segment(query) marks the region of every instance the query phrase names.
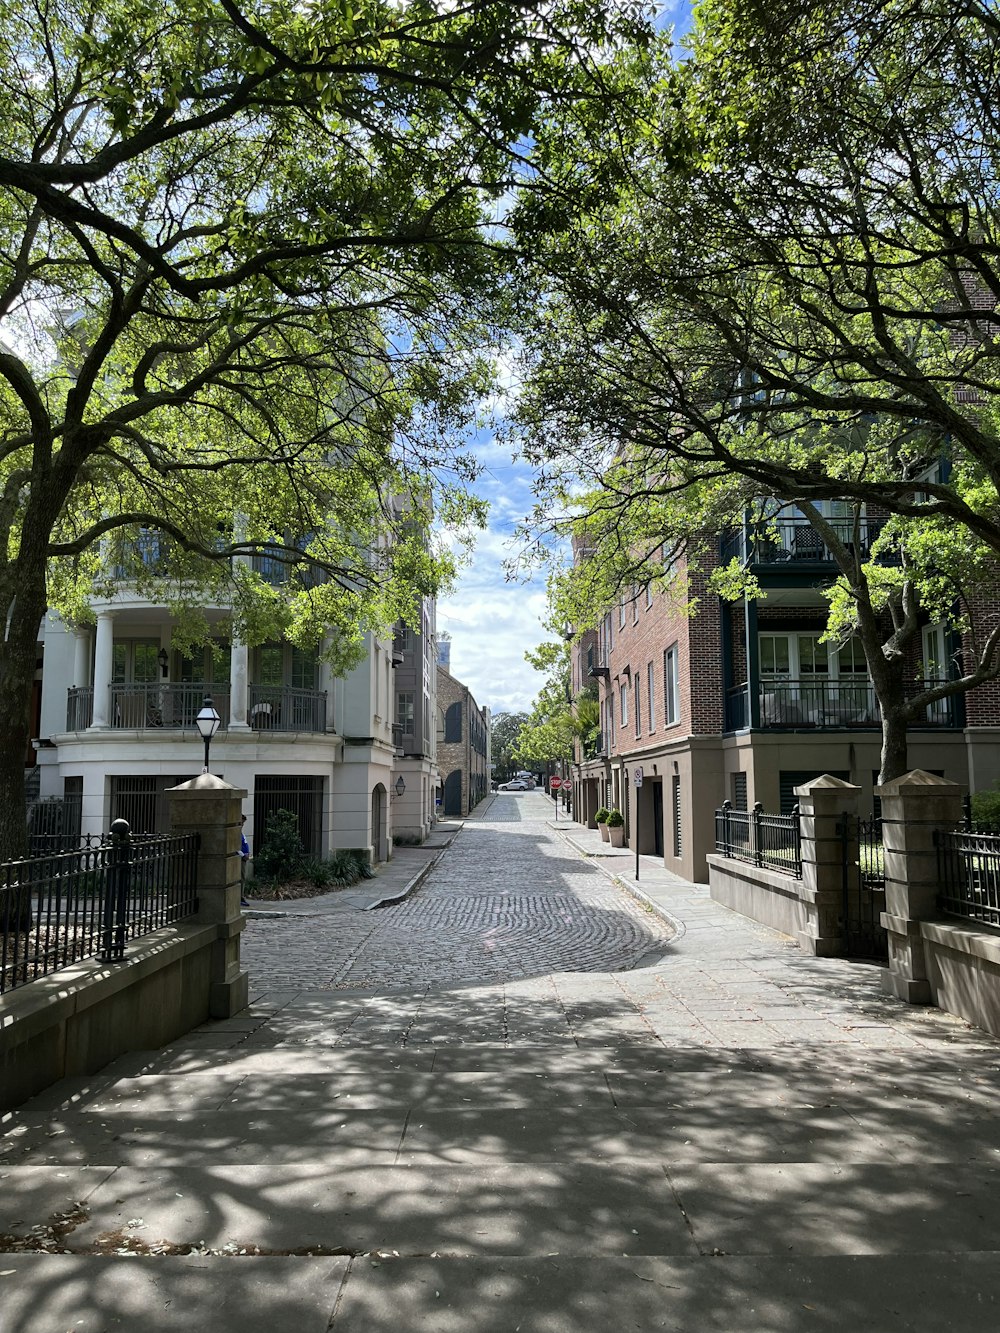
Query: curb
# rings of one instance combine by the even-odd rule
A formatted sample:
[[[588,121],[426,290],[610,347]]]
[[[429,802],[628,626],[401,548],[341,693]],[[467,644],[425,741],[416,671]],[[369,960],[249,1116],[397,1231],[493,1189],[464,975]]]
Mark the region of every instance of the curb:
[[[411,878],[402,889],[389,893],[365,906],[361,910],[370,911],[402,902],[420,885],[444,854],[450,847],[464,826],[464,822],[435,853]]]
[[[547,821],[550,828],[559,833],[563,840],[582,857],[592,863],[607,878],[626,892],[639,903],[650,910],[673,929],[674,934],[668,945],[681,938],[686,934],[686,925],[682,920],[676,917],[664,906],[652,898],[641,889],[638,884],[630,882],[602,862],[602,858],[583,849],[562,826],[553,821]]]
[[[416,889],[452,843],[464,826],[464,820],[446,842],[435,850],[435,854],[411,877],[401,889],[389,892],[357,909],[361,911],[369,911],[395,904],[404,900]],[[246,919],[269,920],[322,915],[318,912],[277,910],[250,907],[244,910],[243,915]]]
[[[599,867],[613,883],[617,884],[639,903],[649,909],[673,929],[674,935],[667,943],[668,947],[676,940],[682,938],[686,933],[686,925],[683,921],[676,917],[666,908],[651,898],[636,884],[630,883],[603,867]]]

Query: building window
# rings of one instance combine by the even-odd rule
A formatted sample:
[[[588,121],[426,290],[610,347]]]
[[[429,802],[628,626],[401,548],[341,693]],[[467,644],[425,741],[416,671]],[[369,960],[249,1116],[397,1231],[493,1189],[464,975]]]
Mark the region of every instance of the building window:
[[[414,646],[413,637],[413,632],[408,626],[400,624],[395,629],[393,644],[394,651],[398,653],[406,653],[411,652]]]
[[[324,847],[323,828],[323,806],[324,778],[317,776],[257,774],[255,778],[254,804],[253,853],[257,854],[267,840],[269,822],[276,813],[290,811],[295,817],[298,835],[307,854],[311,856],[321,855]]]
[[[924,686],[933,686],[952,677],[951,662],[948,650],[948,634],[946,626],[942,624],[927,625],[922,631],[923,679]],[[946,698],[934,701],[927,707],[926,714],[929,721],[942,723],[948,719],[950,700]]]
[[[161,645],[158,639],[146,640],[115,640],[113,647],[113,683],[134,683],[138,684],[157,683],[160,678],[158,655]]]
[[[679,684],[679,650],[678,645],[674,644],[664,652],[664,692],[665,722],[667,726],[676,724],[680,717]]]
[[[254,684],[274,689],[287,688],[309,690],[315,689],[318,675],[318,658],[314,650],[306,650],[287,644],[263,644],[255,650],[254,673]]]
[[[852,638],[836,649],[821,641],[818,633],[763,633],[758,636],[762,725],[797,723],[846,725],[852,722],[875,720],[877,707],[861,642]]]
[[[655,732],[655,676],[654,663],[650,661],[647,668],[647,688],[648,694],[647,705],[648,727],[650,733]]]
[[[462,741],[462,701],[456,701],[449,706],[445,715],[444,739],[445,743],[458,743]]]
[[[624,593],[622,593],[620,598],[619,613],[619,628],[624,628],[626,623],[626,597]]]
[[[639,592],[638,585],[632,585],[632,621],[633,625],[638,624],[639,614]]]
[[[628,720],[628,689],[627,684],[622,684],[620,688],[620,724],[623,728],[627,726]]]
[[[641,734],[641,706],[640,685],[638,671],[636,671],[633,678],[634,700],[634,714],[635,736],[638,740]]]
[[[653,589],[651,581],[646,583],[645,587],[646,607],[647,610],[651,609],[653,602]]]
[[[415,693],[411,691],[399,691],[396,697],[396,721],[403,736],[412,737],[414,733],[414,723]]]

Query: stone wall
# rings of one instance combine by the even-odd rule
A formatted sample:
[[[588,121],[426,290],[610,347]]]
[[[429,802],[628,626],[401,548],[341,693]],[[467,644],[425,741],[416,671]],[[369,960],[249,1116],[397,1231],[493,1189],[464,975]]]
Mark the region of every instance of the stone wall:
[[[208,1019],[229,1017],[247,1006],[248,977],[240,962],[240,936],[245,925],[240,906],[240,812],[246,793],[207,773],[168,792],[173,832],[198,834],[197,916],[129,942],[124,960],[109,964],[92,958],[28,983],[0,997],[0,1112],[9,1110],[62,1077],[94,1073],[125,1052],[159,1047]]]

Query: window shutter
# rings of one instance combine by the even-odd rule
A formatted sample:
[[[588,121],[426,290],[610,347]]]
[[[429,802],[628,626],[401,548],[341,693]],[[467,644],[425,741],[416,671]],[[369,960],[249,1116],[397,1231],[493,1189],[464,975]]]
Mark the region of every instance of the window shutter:
[[[462,741],[462,701],[457,701],[448,707],[445,719],[445,743],[457,743]]]

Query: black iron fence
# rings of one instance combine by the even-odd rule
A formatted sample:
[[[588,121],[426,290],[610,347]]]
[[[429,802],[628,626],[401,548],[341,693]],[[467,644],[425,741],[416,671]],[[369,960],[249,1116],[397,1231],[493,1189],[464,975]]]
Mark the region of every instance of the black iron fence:
[[[716,852],[729,858],[741,860],[801,878],[801,844],[799,810],[797,804],[789,815],[766,813],[759,801],[750,811],[735,810],[727,800],[715,813],[716,836],[715,841]]]
[[[197,912],[196,879],[198,835],[132,837],[126,821],[116,821],[111,834],[99,842],[89,840],[74,850],[0,864],[0,994],[92,956],[111,962],[124,960],[128,942]]]
[[[42,798],[27,802],[26,817],[29,857],[36,857],[48,853],[68,852],[78,848],[81,842],[82,808],[82,793],[71,796]]]
[[[940,885],[939,908],[943,912],[996,926],[1000,925],[1000,833],[977,831],[970,827],[951,830],[938,830],[935,834]]]
[[[875,816],[866,820],[845,813],[836,827],[841,843],[843,898],[842,908],[845,949],[848,956],[885,959],[888,951],[888,936],[880,921],[885,908],[885,875],[882,819]]]

